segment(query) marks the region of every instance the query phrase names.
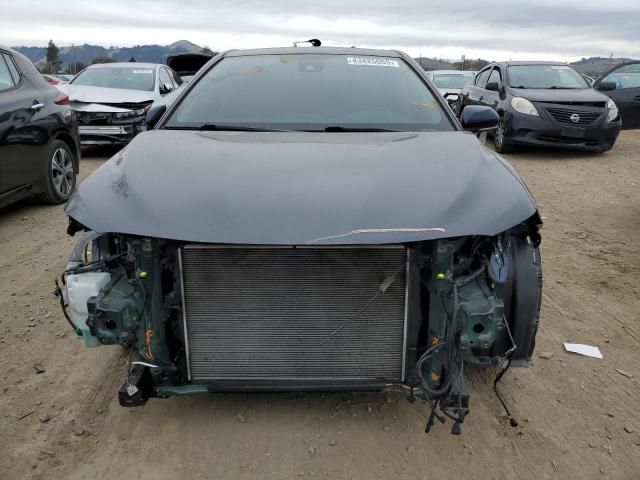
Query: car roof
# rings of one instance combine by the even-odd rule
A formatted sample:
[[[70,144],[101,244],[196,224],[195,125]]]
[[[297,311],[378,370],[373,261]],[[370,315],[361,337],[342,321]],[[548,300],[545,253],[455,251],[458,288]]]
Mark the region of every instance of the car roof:
[[[438,74],[459,74],[463,75],[467,74],[471,74],[475,75],[478,71],[464,70],[433,70],[427,73]]]
[[[164,65],[156,63],[132,62],[112,62],[108,63],[100,63],[92,64],[86,68],[124,68],[122,67],[140,68],[153,69]]]
[[[13,54],[21,54],[15,50],[9,47],[5,46],[1,44],[0,45],[0,50],[8,51],[9,52]]]
[[[224,53],[224,56],[231,57],[257,55],[283,55],[306,54],[345,55],[351,54],[356,55],[381,56],[400,58],[405,56],[397,51],[393,50],[373,49],[349,47],[277,47],[273,48],[248,49],[244,50],[232,50]]]
[[[0,44],[0,50],[2,50],[9,53],[14,56],[19,56],[21,57],[30,63],[33,63],[26,56],[18,51],[6,46]]]

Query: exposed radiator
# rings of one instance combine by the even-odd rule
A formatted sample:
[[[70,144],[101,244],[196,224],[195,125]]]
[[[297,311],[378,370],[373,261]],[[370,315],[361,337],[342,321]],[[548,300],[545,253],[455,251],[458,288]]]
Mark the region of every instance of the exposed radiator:
[[[186,333],[190,379],[195,381],[216,380],[301,380],[328,381],[369,380],[398,381],[402,380],[405,336],[406,252],[405,247],[317,248],[228,247],[188,245],[181,250]],[[359,316],[331,338],[333,333],[356,315],[378,291],[381,284],[392,275],[394,280],[385,293],[379,294]]]

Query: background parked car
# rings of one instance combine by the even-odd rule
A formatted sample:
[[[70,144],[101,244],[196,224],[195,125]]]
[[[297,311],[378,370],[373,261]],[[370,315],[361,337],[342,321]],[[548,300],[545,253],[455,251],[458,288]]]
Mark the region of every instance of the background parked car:
[[[604,91],[616,104],[619,110],[622,121],[622,129],[635,129],[640,128],[640,61],[635,61],[626,63],[617,66],[606,73],[594,83],[594,88]],[[615,88],[611,89],[614,84]]]
[[[186,53],[168,56],[166,61],[167,65],[179,75],[184,82],[190,81],[198,70],[208,62],[213,56],[217,55],[217,51],[211,54],[205,53]]]
[[[0,46],[0,207],[22,198],[36,194],[46,203],[61,203],[66,201],[75,190],[80,154],[77,123],[68,102],[68,97],[49,84],[26,57],[16,51]]]
[[[458,114],[468,105],[486,105],[496,110],[500,116],[498,127],[493,133],[495,147],[498,152],[507,152],[517,145],[529,145],[576,148],[599,152],[603,152],[612,148],[621,128],[621,121],[615,103],[605,95],[593,89],[582,75],[566,64],[550,62],[500,62],[491,64],[478,73],[474,81],[462,89],[459,104]]]
[[[81,72],[68,84],[58,86],[60,90],[69,95],[70,103],[77,115],[82,145],[125,145],[138,133],[145,130],[145,114],[152,105],[171,102],[173,95],[183,83],[182,79],[170,68],[160,64],[126,62],[92,65]]]
[[[464,86],[473,81],[477,72],[473,71],[451,70],[436,70],[427,72],[427,76],[431,79],[440,92],[450,104],[454,104],[458,99],[459,93]]]

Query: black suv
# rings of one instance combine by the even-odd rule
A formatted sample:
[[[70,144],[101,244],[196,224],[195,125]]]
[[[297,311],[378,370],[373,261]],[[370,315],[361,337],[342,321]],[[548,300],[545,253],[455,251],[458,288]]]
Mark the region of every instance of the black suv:
[[[475,81],[462,88],[458,113],[468,105],[487,105],[497,111],[501,121],[493,134],[495,147],[498,152],[506,153],[518,145],[531,145],[576,148],[599,152],[610,150],[613,146],[621,128],[620,117],[615,103],[605,95],[593,89],[583,77],[569,65],[551,62],[497,62],[489,65],[477,74]]]
[[[74,113],[68,105],[68,97],[49,84],[26,57],[16,51],[0,46],[0,207],[25,197],[37,194],[43,202],[53,204],[65,202],[75,190],[80,154],[78,139],[78,129]]]

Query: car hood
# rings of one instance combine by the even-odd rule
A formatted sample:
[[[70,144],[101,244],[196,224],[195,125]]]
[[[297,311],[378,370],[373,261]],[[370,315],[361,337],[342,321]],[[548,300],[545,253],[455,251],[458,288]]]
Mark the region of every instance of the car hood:
[[[98,87],[77,85],[71,84],[66,84],[62,85],[58,85],[58,89],[68,95],[71,102],[110,104],[115,104],[148,103],[154,101],[154,93],[150,91],[129,90],[125,89]]]
[[[591,88],[579,89],[524,89],[510,88],[511,95],[523,97],[531,101],[546,102],[557,102],[561,103],[572,102],[605,102],[609,99],[605,95]]]
[[[474,234],[495,235],[531,217],[537,211],[533,199],[513,168],[480,144],[475,136],[464,132],[430,133],[267,133],[152,130],[139,135],[124,149],[88,177],[66,205],[67,214],[85,227],[101,233],[114,232],[205,243],[284,245],[365,244],[401,243]]]

